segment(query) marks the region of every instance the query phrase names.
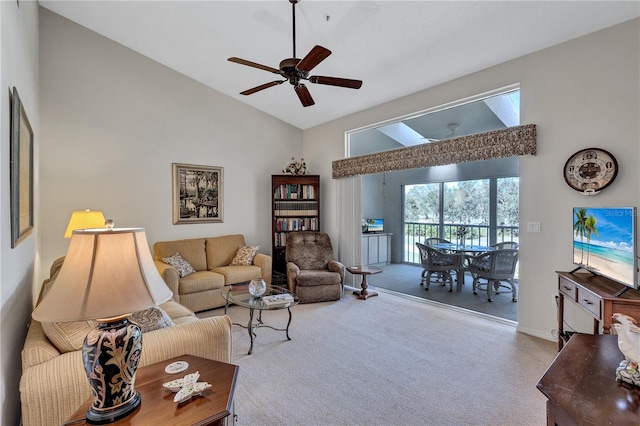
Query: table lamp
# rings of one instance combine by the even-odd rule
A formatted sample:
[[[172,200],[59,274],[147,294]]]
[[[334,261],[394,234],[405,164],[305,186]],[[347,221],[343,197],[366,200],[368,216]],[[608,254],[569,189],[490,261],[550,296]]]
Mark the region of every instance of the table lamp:
[[[142,331],[138,325],[127,320],[130,314],[150,308],[166,301],[172,297],[172,293],[156,270],[143,228],[104,229],[85,229],[73,231],[67,255],[54,284],[32,314],[33,319],[42,322],[68,322],[94,320],[98,322],[97,328],[88,333],[83,345],[83,362],[92,390],[93,403],[87,412],[87,422],[91,424],[102,424],[114,422],[132,413],[141,403],[140,394],[134,390],[135,376],[142,349]]]
[[[85,210],[73,211],[64,235],[65,238],[71,238],[73,231],[78,229],[101,228],[105,226],[105,217],[101,211],[94,211],[87,209]]]

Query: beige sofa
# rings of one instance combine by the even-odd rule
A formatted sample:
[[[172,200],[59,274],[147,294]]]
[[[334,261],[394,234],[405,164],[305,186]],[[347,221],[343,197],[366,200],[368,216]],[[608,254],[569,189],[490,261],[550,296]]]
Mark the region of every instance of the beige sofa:
[[[173,292],[175,301],[196,312],[225,306],[225,301],[221,294],[222,289],[226,285],[248,281],[257,278],[261,278],[269,285],[271,284],[272,270],[272,260],[271,256],[259,253],[256,254],[251,265],[243,266],[230,266],[239,247],[245,246],[244,236],[239,234],[225,236],[158,242],[154,243],[154,260],[159,271],[168,286]],[[162,258],[172,257],[176,252],[182,257],[197,271],[181,278],[177,269],[163,262]]]
[[[92,395],[83,365],[81,343],[78,344],[78,349],[61,352],[47,336],[42,324],[32,319],[22,353],[22,376],[20,382],[20,391],[22,415],[22,424],[26,426],[61,425],[83,403]],[[174,301],[170,301],[160,305],[176,325],[143,333],[143,348],[139,367],[162,361],[184,354],[188,354],[224,362],[231,362],[232,350],[231,321],[227,315],[202,319],[198,319],[192,311]],[[55,273],[62,263],[60,259],[52,267],[51,277],[55,277]],[[81,331],[75,339],[80,338]]]

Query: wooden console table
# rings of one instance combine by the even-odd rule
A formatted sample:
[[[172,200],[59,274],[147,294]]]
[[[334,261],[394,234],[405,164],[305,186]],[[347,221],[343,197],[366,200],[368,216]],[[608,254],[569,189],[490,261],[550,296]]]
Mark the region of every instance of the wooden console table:
[[[111,424],[120,426],[149,425],[220,425],[233,424],[233,399],[239,366],[206,359],[190,355],[183,355],[165,361],[139,368],[136,375],[135,389],[140,393],[142,400],[139,408],[128,416]],[[190,400],[181,404],[173,402],[175,394],[162,387],[163,383],[180,378],[197,371],[201,374],[199,381],[205,381],[210,383],[212,387],[204,391],[201,396],[195,396]],[[86,425],[85,415],[92,402],[90,397],[64,424]],[[169,374],[165,373],[165,367],[175,361],[186,361],[190,364],[186,371],[177,374]]]
[[[616,369],[625,356],[618,350],[617,335],[596,335],[574,334],[539,381],[536,388],[547,397],[547,426],[588,425],[630,425],[637,426],[640,422],[640,388],[616,381]]]
[[[601,320],[603,324],[603,333],[608,334],[611,327],[612,313],[620,313],[632,316],[640,322],[640,292],[630,288],[620,295],[616,296],[620,291],[625,289],[624,285],[604,277],[594,275],[590,273],[573,273],[556,271],[558,278],[558,350],[561,350],[568,337],[564,330],[564,299],[569,300],[577,305],[593,317],[593,333],[598,335]]]

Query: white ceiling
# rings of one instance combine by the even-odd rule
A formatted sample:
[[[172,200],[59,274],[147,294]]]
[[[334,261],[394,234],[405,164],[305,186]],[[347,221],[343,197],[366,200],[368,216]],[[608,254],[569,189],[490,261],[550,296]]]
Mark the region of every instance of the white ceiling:
[[[317,43],[334,52],[313,70],[311,74],[364,80],[362,88],[358,90],[306,83],[316,104],[306,108],[302,107],[290,84],[279,85],[244,97],[238,92],[278,79],[269,72],[229,62],[227,58],[235,56],[275,68],[281,60],[292,56],[291,4],[288,0],[264,1],[74,1],[40,0],[42,6],[206,85],[302,129],[308,128],[430,87],[609,26],[640,16],[640,1],[333,1],[303,0],[296,5],[297,55],[300,59]]]

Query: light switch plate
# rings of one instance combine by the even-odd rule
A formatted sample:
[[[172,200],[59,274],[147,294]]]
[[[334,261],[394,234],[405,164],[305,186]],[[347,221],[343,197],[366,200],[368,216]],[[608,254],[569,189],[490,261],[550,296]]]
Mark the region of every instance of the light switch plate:
[[[540,222],[527,222],[527,232],[532,233],[540,233]]]

